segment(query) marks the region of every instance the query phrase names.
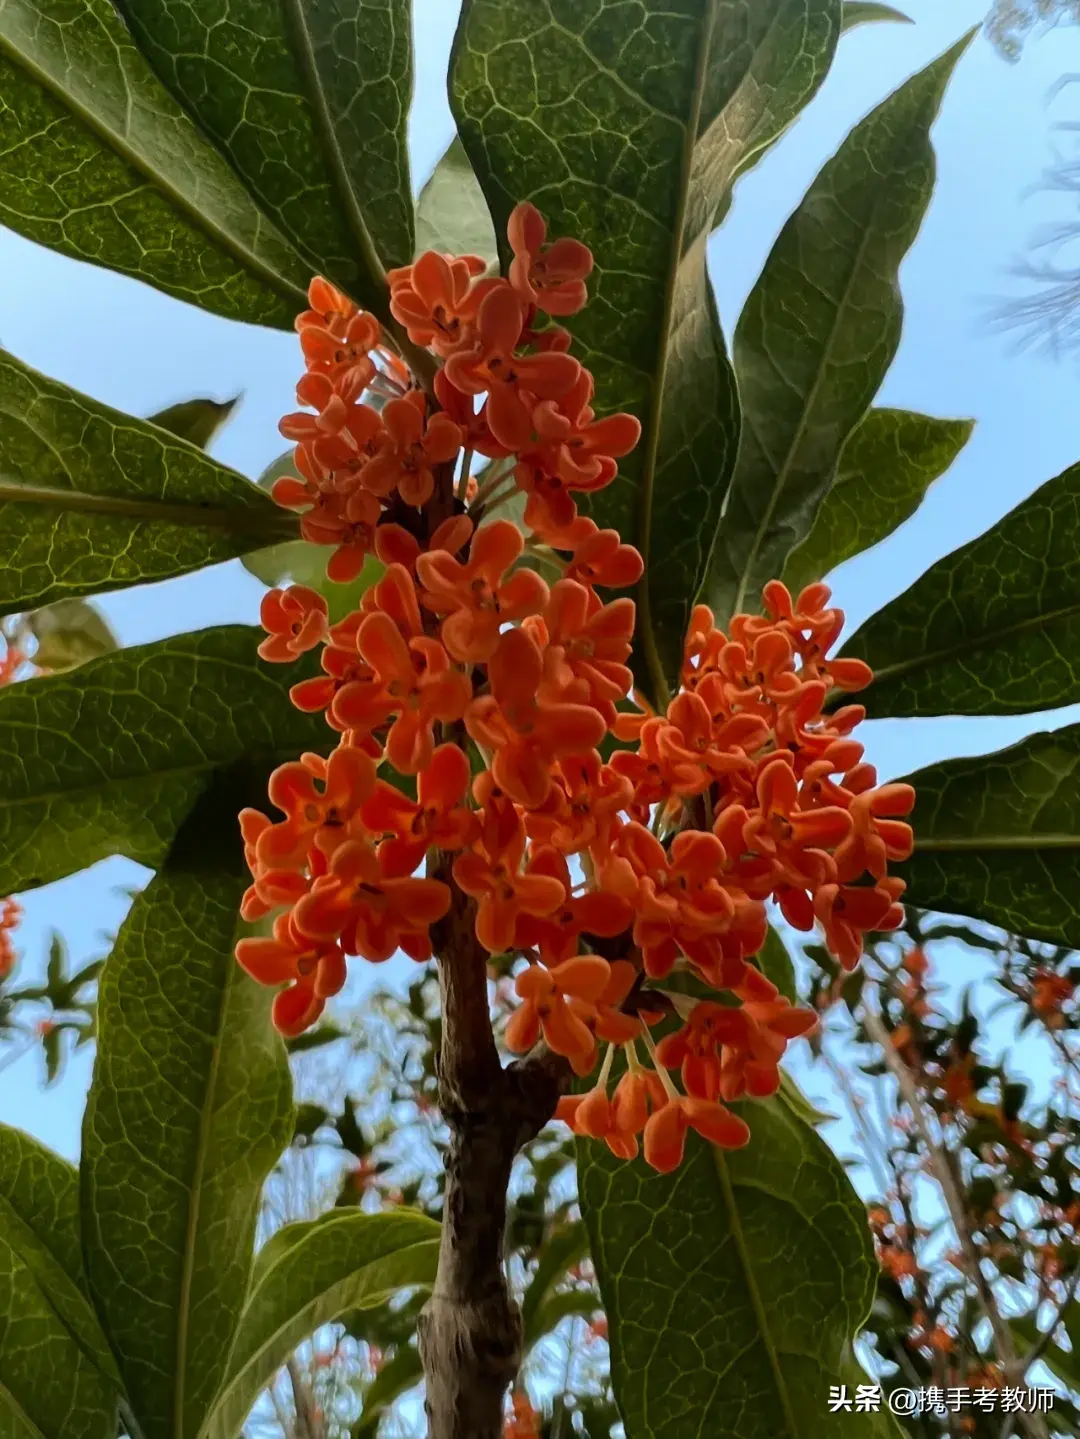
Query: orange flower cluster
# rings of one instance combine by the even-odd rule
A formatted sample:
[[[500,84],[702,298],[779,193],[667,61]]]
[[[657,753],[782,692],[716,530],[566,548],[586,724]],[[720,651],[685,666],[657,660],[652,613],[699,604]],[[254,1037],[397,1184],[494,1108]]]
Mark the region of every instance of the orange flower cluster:
[[[582,308],[592,255],[572,239],[548,244],[541,216],[525,203],[510,218],[508,275],[488,275],[482,260],[429,253],[390,276],[392,313],[410,341],[440,361],[430,393],[414,382],[373,318],[320,278],[297,325],[308,368],[297,394],[314,412],[287,416],[281,430],[297,441],[296,476],[277,481],[274,498],[303,512],[302,534],[333,547],[328,577],[350,580],[372,552],[385,567],[353,613],[331,626],[324,597],[300,585],[267,593],[261,656],[278,663],[321,648],[321,673],[290,691],[301,710],[323,713],[340,742],[329,758],[309,753],[274,772],[269,794],[282,819],[246,809],[240,820],[253,880],[242,909],[251,921],[276,912],[272,934],[241,940],[237,958],[261,982],[279,986],[274,1021],[288,1035],[310,1026],[345,982],[347,954],[381,962],[400,949],[420,962],[432,957],[430,930],[464,894],[475,902],[475,936],[484,951],[521,956],[507,1046],[522,1053],[542,1039],[583,1077],[602,1064],[595,1088],[560,1105],[562,1118],[626,1158],[638,1153],[665,1172],[679,1164],[689,1128],[726,1147],[746,1143],[748,1127],[726,1104],[775,1092],[786,1043],[814,1026],[814,1013],[793,1007],[750,961],[766,939],[768,898],[800,929],[818,925],[845,967],[858,962],[864,933],[899,923],[901,883],[886,868],[911,850],[908,786],[880,785],[850,733],[864,712],[852,704],[826,714],[830,691],[858,689],[870,676],[861,662],[827,659],[844,621],[821,584],[793,599],[779,582],[765,589],[766,617],[737,616],[725,634],[704,606],[693,610],[680,691],[663,716],[629,709],[634,602],[600,593],[636,584],[644,569],[637,551],[577,512],[576,496],[608,485],[641,430],[631,415],[594,416],[592,376],[569,353],[569,334],[550,320]],[[452,885],[442,878],[417,873],[430,855],[452,856]],[[525,496],[523,527],[492,514],[514,494]],[[688,997],[671,977],[674,971],[718,998]],[[655,1043],[650,1028],[674,1014],[683,1025]],[[625,1055],[625,1072],[609,1095],[614,1057]],[[477,478],[470,473],[475,455],[489,462]]]
[[[9,897],[0,901],[0,980],[6,978],[14,969],[16,956],[11,935],[21,919],[22,911],[16,899]]]

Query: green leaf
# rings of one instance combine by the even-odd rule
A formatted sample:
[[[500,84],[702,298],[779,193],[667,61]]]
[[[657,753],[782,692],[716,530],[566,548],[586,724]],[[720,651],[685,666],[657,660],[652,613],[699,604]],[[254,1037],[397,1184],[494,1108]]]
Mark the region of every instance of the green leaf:
[[[389,315],[384,266],[408,264],[413,256],[413,221],[405,126],[413,87],[409,0],[283,0],[231,0],[215,9],[193,0],[165,6],[158,0],[117,0],[139,46],[163,81],[235,170],[269,219],[292,240],[311,268],[327,276],[381,317]]]
[[[840,0],[711,0],[707,4],[646,0],[630,5],[607,0],[465,0],[452,63],[451,101],[460,134],[501,234],[513,205],[529,198],[545,216],[551,236],[572,235],[591,247],[596,261],[589,308],[571,321],[578,357],[595,374],[597,412],[627,409],[642,419],[643,435],[636,452],[620,462],[621,476],[588,507],[598,523],[614,526],[643,551],[647,575],[638,592],[640,683],[659,701],[677,671],[688,610],[704,574],[739,441],[738,398],[705,267],[705,247],[737,172],[782,132],[817,90],[830,63],[839,29]]]
[[[0,1432],[11,1439],[115,1439],[119,1376],[86,1294],[79,1238],[77,1170],[20,1130],[0,1125]]]
[[[842,562],[882,541],[916,511],[930,485],[949,468],[973,432],[974,421],[940,419],[898,409],[876,408],[869,411],[844,444],[833,483],[822,501],[807,537],[790,553],[781,575],[794,594],[809,583],[822,579]]]
[[[1015,745],[988,755],[934,764],[905,778],[917,791],[912,821],[916,849],[911,859],[897,870],[908,882],[907,900],[922,909],[967,916],[1031,938],[1080,949],[1080,899],[1076,883],[1077,855],[1080,850],[1080,725],[1035,734]]]
[[[580,1193],[609,1327],[612,1380],[627,1434],[634,1439],[682,1439],[688,1432],[762,1439],[893,1439],[899,1434],[888,1414],[826,1414],[824,1400],[830,1384],[868,1382],[853,1354],[852,1343],[871,1307],[877,1274],[864,1208],[837,1158],[819,1136],[784,1103],[774,1100],[741,1106],[753,1133],[747,1149],[725,1153],[691,1135],[683,1165],[673,1176],[656,1175],[639,1159],[629,1164],[614,1158],[601,1143],[579,1144]]]
[[[22,611],[61,598],[71,598],[167,578],[240,555],[296,532],[296,523],[247,479],[153,425],[115,411],[34,371],[0,350],[0,595],[0,615]]]
[[[891,6],[872,0],[844,0],[842,18],[842,29],[843,33],[862,24],[876,22],[892,22],[908,24],[914,23],[910,17]]]
[[[526,1349],[553,1333],[566,1318],[592,1317],[598,1314],[601,1308],[597,1294],[592,1289],[556,1292],[549,1294],[539,1306],[534,1317],[534,1333],[526,1336]]]
[[[153,76],[109,0],[0,0],[0,89],[5,143],[0,154],[0,221],[22,235],[75,258],[111,268],[231,319],[288,328],[303,303],[310,268],[267,222],[228,167]]]
[[[399,1396],[423,1380],[423,1367],[416,1347],[408,1346],[399,1349],[380,1370],[363,1396],[363,1412],[351,1431],[350,1439],[374,1439],[385,1411]]]
[[[148,417],[149,422],[190,443],[201,449],[206,449],[230,418],[241,398],[239,394],[222,403],[209,398],[195,398],[172,405]]]
[[[534,1343],[547,1331],[541,1327],[543,1308],[555,1285],[566,1276],[568,1270],[589,1255],[588,1232],[583,1221],[575,1220],[556,1231],[546,1239],[540,1250],[536,1269],[524,1294],[521,1306],[522,1320],[526,1343]]]
[[[65,599],[31,612],[25,622],[37,641],[33,658],[34,663],[39,669],[50,672],[63,671],[116,650],[118,642],[106,620],[92,603],[79,599]]]
[[[757,964],[765,976],[776,986],[779,992],[794,1004],[798,1000],[794,966],[789,950],[779,933],[770,925],[763,948],[756,957]]]
[[[234,824],[237,794],[230,783],[205,796],[183,827],[163,868],[137,898],[102,972],[99,988],[97,1057],[83,1125],[81,1178],[84,1252],[91,1290],[116,1355],[143,1439],[192,1439],[200,1430],[224,1375],[251,1274],[256,1221],[263,1182],[291,1137],[293,1122],[291,1084],[284,1045],[270,1023],[271,992],[250,979],[232,958],[245,879],[241,845]]]
[[[928,136],[947,83],[970,34],[902,86],[858,124],[824,168],[780,234],[739,319],[732,348],[744,415],[739,455],[711,566],[707,597],[723,626],[734,612],[757,606],[762,585],[781,573],[788,555],[809,533],[834,476],[843,445],[865,413],[889,368],[900,338],[903,309],[896,272],[920,226],[933,189],[936,164]]]
[[[334,738],[320,716],[304,716],[287,700],[288,687],[314,671],[314,664],[268,665],[255,658],[261,630],[227,625],[116,652],[61,675],[29,681],[0,690],[0,893],[12,893],[46,884],[118,852],[153,868],[162,861],[179,825],[214,772],[244,759],[263,770],[306,749],[328,750]]]
[[[416,254],[434,250],[456,254],[475,254],[492,264],[497,262],[498,254],[494,227],[487,203],[461,140],[455,136],[420,192],[416,208]]]
[[[815,1127],[822,1124],[836,1121],[837,1116],[818,1109],[806,1096],[786,1071],[781,1071],[781,1080],[778,1099],[790,1109],[798,1118]]]
[[[350,1210],[335,1210],[311,1222],[291,1224],[278,1231],[257,1256],[249,1298],[242,1315],[224,1385],[206,1431],[211,1439],[234,1439],[259,1395],[295,1348],[321,1327],[351,1310],[378,1306],[402,1289],[433,1284],[438,1260],[439,1224],[414,1210],[369,1215]]]
[[[904,717],[949,714],[1019,714],[1064,705],[1080,697],[1080,464],[1043,485],[987,532],[936,563],[903,594],[866,622],[842,651],[866,659],[876,673],[873,683],[857,697],[871,715]]]

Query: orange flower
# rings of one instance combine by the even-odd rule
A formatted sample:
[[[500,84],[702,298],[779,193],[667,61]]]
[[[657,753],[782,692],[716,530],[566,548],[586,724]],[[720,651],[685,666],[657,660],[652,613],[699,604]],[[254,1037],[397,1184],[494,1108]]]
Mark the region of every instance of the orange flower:
[[[565,571],[565,578],[590,586],[597,585],[612,588],[624,588],[637,583],[645,570],[641,554],[633,546],[623,543],[617,531],[613,529],[599,530],[593,521],[584,519],[580,523],[591,528],[573,543],[572,559]],[[547,540],[555,549],[563,549],[556,534]]]
[[[268,791],[270,800],[287,818],[263,829],[255,843],[255,854],[258,864],[270,869],[303,867],[312,844],[317,844],[328,853],[347,835],[362,802],[370,796],[375,786],[375,764],[369,756],[356,747],[340,746],[326,760],[315,754],[306,754],[303,760],[280,765],[270,776]]]
[[[541,577],[531,570],[518,570],[506,576],[523,552],[524,539],[516,524],[502,519],[481,528],[473,537],[467,560],[463,565],[445,550],[418,556],[416,563],[418,577],[425,587],[424,606],[446,616],[440,634],[449,653],[458,661],[474,663],[488,661],[495,649],[503,624],[537,614],[548,600],[548,587]]]
[[[486,268],[484,260],[471,256],[452,258],[430,251],[423,254],[410,266],[391,272],[388,277],[391,286],[390,309],[395,319],[405,327],[412,343],[430,348],[440,356],[450,355],[468,336],[468,325],[485,290],[472,282]]]
[[[881,887],[867,888],[831,883],[820,887],[814,898],[814,913],[823,928],[827,944],[844,969],[853,971],[861,957],[864,933],[895,928],[903,922],[903,908]]]
[[[566,889],[561,879],[548,873],[521,870],[526,844],[524,827],[512,804],[493,799],[485,806],[480,837],[472,851],[459,855],[453,863],[453,877],[462,890],[479,901],[475,929],[478,940],[490,953],[502,953],[512,948],[519,915],[545,916],[551,914],[565,901]]]
[[[553,910],[541,915],[525,911],[518,913],[513,943],[517,949],[538,949],[546,964],[558,963],[579,952],[579,937],[584,933],[603,938],[618,935],[629,927],[632,917],[631,907],[624,899],[601,889],[589,890],[578,896],[572,895],[572,881],[566,859],[554,849],[545,847],[533,849],[529,870],[531,876],[549,875],[560,883],[565,897]]]
[[[526,304],[536,306],[551,315],[564,316],[575,314],[584,307],[587,297],[585,282],[593,267],[593,256],[587,245],[566,236],[545,246],[546,225],[536,208],[526,201],[515,206],[509,218],[507,234],[514,257],[509,270],[510,282]]]
[[[373,315],[360,310],[342,325],[327,326],[309,323],[299,328],[301,347],[306,361],[311,368],[326,374],[332,383],[355,390],[358,395],[374,378],[376,368],[369,355],[378,344],[381,332],[379,323]]]
[[[441,411],[432,415],[424,422],[425,401],[422,392],[413,392],[408,397],[389,400],[383,408],[381,418],[386,431],[376,453],[363,468],[361,476],[365,489],[381,497],[386,497],[396,488],[405,504],[421,508],[434,492],[434,468],[453,460],[458,454],[462,438],[461,429]]]
[[[630,653],[635,617],[635,602],[624,597],[602,606],[591,591],[574,580],[561,579],[552,587],[550,599],[542,617],[526,621],[523,626],[543,651],[544,665],[543,698],[568,699],[609,708],[628,694],[634,677],[624,662]]]
[[[523,1053],[532,1048],[542,1035],[551,1050],[569,1059],[577,1072],[587,1073],[592,1064],[596,1048],[594,1036],[584,1022],[572,1011],[567,1002],[571,997],[594,1005],[610,982],[611,974],[609,962],[597,955],[577,955],[550,969],[541,964],[532,964],[516,978],[515,990],[523,1002],[508,1022],[505,1037],[510,1052]]]
[[[536,442],[517,446],[523,461],[536,467],[551,480],[570,490],[594,491],[607,486],[617,473],[616,459],[630,453],[639,441],[641,432],[640,422],[630,414],[618,413],[597,421],[590,403],[593,396],[593,378],[587,370],[580,370],[573,386],[558,398],[542,398],[533,411],[533,425],[537,438]]]
[[[422,635],[407,642],[390,617],[378,611],[365,617],[357,632],[357,649],[372,669],[372,681],[356,681],[339,690],[332,701],[331,717],[342,728],[370,732],[394,716],[386,741],[386,755],[392,765],[402,774],[417,773],[429,764],[434,751],[433,724],[462,719],[472,690],[466,675],[452,666],[442,643]]]
[[[652,1114],[644,1128],[644,1151],[646,1162],[661,1173],[672,1173],[682,1161],[688,1131],[692,1128],[711,1143],[721,1148],[742,1148],[749,1142],[750,1131],[746,1123],[721,1104],[690,1096],[675,1096],[665,1105]]]
[[[504,281],[488,292],[480,305],[475,324],[476,343],[447,357],[444,370],[447,380],[464,394],[488,394],[483,413],[494,438],[514,452],[529,442],[533,433],[533,406],[537,400],[557,398],[567,393],[578,379],[581,367],[577,361],[562,353],[543,353],[531,356],[517,356],[514,352],[522,337],[524,314],[519,298]]]
[[[461,850],[474,839],[478,822],[475,814],[460,803],[470,783],[470,765],[464,750],[448,742],[436,748],[429,763],[418,775],[418,802],[411,801],[395,786],[379,779],[360,811],[362,822],[373,836],[388,832],[392,837],[379,845],[379,858],[383,871],[390,875],[406,875],[414,872],[430,846],[449,851]]]
[[[260,620],[269,637],[258,645],[258,653],[263,659],[273,662],[289,662],[326,639],[328,608],[326,600],[317,592],[303,585],[291,585],[284,589],[270,589],[263,597],[260,608]]]
[[[328,873],[315,880],[308,895],[298,901],[292,915],[297,932],[309,939],[328,943],[340,938],[346,950],[378,963],[389,958],[399,946],[403,947],[421,931],[426,939],[427,926],[443,917],[451,904],[449,888],[438,880],[390,876],[385,865],[368,840],[354,839],[340,845],[332,856]]]
[[[349,322],[357,312],[357,307],[346,295],[321,276],[316,276],[311,281],[308,290],[309,309],[300,313],[295,320],[295,329],[300,332],[309,325],[323,326],[336,334],[344,334]]]
[[[595,748],[605,733],[605,722],[595,710],[583,704],[545,701],[537,698],[543,677],[544,658],[537,644],[520,628],[504,631],[487,667],[491,694],[475,698],[465,714],[466,728],[473,739],[493,750],[492,772],[498,785],[511,797],[528,808],[543,804],[551,789],[550,761],[564,756],[585,753]]]
[[[604,763],[594,749],[587,754],[565,757],[553,767],[551,791],[544,804],[526,816],[526,827],[531,840],[551,845],[563,855],[589,851],[596,863],[602,862],[610,850],[615,835],[623,824],[622,815],[632,800],[632,782]]]
[[[270,986],[287,985],[275,998],[272,1014],[274,1025],[282,1033],[290,1036],[298,1034],[315,1022],[321,1014],[327,998],[340,992],[346,977],[346,960],[341,945],[334,939],[315,941],[299,932],[290,914],[282,914],[274,923],[272,937],[252,937],[238,940],[235,951],[238,962],[259,983]]]

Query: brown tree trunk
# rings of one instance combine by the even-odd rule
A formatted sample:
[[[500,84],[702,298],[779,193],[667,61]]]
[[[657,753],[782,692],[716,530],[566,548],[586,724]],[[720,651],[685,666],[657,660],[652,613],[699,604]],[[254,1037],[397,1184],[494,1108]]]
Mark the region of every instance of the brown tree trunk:
[[[564,1061],[545,1052],[502,1068],[492,1035],[487,987],[487,956],[473,932],[474,905],[455,887],[445,863],[436,873],[452,886],[452,911],[431,933],[439,963],[442,1004],[442,1035],[439,1056],[439,1102],[450,1132],[439,1264],[433,1292],[418,1322],[419,1346],[425,1374],[428,1439],[501,1439],[505,1393],[520,1368],[522,1352],[521,1316],[505,1279],[504,1256],[508,1185],[514,1156],[549,1120],[570,1073]]]

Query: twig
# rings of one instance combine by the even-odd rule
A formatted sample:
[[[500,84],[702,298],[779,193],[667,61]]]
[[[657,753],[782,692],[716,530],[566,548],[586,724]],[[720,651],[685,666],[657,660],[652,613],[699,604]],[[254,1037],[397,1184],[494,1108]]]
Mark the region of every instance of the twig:
[[[892,1044],[890,1035],[878,1013],[864,1003],[861,1016],[866,1031],[882,1051],[886,1065],[895,1078],[902,1096],[908,1106],[927,1153],[933,1175],[941,1190],[960,1244],[968,1277],[974,1286],[992,1329],[999,1358],[1008,1378],[1026,1373],[1027,1364],[1018,1360],[1011,1331],[998,1305],[990,1283],[983,1272],[954,1170],[948,1152],[935,1141],[913,1074]],[[1029,1439],[1049,1439],[1048,1429],[1040,1415],[1024,1414],[1020,1420]]]
[[[297,1424],[297,1439],[321,1439],[321,1427],[316,1416],[311,1395],[294,1356],[290,1356],[285,1365],[291,1387]]]
[[[454,883],[448,856],[440,855],[428,871],[448,884],[453,899],[447,916],[431,928],[439,968],[442,1030],[438,1055],[439,1105],[450,1132],[439,1260],[434,1288],[418,1323],[419,1348],[425,1372],[428,1439],[501,1439],[504,1395],[520,1369],[523,1347],[521,1316],[505,1278],[503,1254],[509,1180],[514,1157],[551,1117],[571,1072],[565,1060],[544,1051],[502,1068],[492,1032],[487,983],[488,956],[475,936],[475,906]]]

